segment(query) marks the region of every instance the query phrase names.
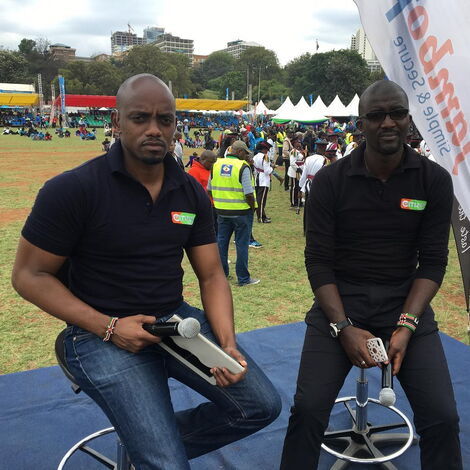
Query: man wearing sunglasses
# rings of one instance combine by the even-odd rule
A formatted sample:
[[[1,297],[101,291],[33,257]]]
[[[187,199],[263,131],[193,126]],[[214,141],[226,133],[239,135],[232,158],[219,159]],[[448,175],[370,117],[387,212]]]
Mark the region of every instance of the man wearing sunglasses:
[[[366,340],[375,336],[390,341],[388,357],[413,409],[415,427],[420,436],[421,468],[428,470],[462,469],[458,419],[451,381],[430,302],[438,290],[445,272],[453,193],[450,175],[442,167],[422,157],[405,144],[411,120],[407,95],[396,83],[381,80],[368,87],[360,98],[358,127],[366,140],[349,155],[317,172],[309,197],[306,231],[306,269],[316,301],[306,317],[307,327],[295,397],[284,446],[281,470],[317,468],[323,434],[328,424],[330,411],[348,373],[353,365],[363,368],[376,366],[366,347]]]

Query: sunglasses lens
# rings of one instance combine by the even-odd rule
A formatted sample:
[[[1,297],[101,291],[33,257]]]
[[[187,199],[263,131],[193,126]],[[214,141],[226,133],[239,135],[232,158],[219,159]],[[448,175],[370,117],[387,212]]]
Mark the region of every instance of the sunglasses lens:
[[[408,114],[408,110],[406,109],[399,109],[397,110],[391,111],[389,114],[392,120],[400,120],[405,118]]]
[[[385,118],[388,114],[392,120],[399,120],[404,119],[408,114],[410,110],[403,108],[401,109],[393,110],[388,113],[383,111],[376,111],[365,114],[365,118],[371,122],[383,122]]]
[[[378,111],[374,112],[370,112],[365,115],[366,119],[372,122],[380,122],[384,120],[386,115],[386,113],[382,111]]]

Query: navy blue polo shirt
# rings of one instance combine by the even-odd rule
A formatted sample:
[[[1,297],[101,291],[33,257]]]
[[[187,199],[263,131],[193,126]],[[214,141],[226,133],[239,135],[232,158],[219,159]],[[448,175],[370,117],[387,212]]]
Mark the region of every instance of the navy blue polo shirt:
[[[307,272],[313,290],[327,284],[341,280],[360,285],[397,285],[415,278],[429,279],[441,284],[447,264],[449,230],[453,197],[452,181],[448,172],[436,163],[416,153],[408,146],[404,146],[404,158],[385,183],[369,173],[364,164],[364,155],[366,144],[362,144],[348,156],[323,168],[316,174],[307,203],[306,245],[305,254]]]
[[[100,156],[49,180],[39,192],[31,213],[22,231],[23,237],[34,245],[53,254],[70,257],[70,289],[76,296],[102,313],[122,317],[138,313],[160,316],[169,313],[179,306],[183,300],[182,291],[183,270],[181,266],[184,249],[215,242],[211,203],[202,186],[193,178],[180,169],[172,156],[168,155],[164,158],[165,171],[164,182],[158,198],[154,204],[146,188],[125,170],[121,146],[118,141],[111,148],[108,154]]]

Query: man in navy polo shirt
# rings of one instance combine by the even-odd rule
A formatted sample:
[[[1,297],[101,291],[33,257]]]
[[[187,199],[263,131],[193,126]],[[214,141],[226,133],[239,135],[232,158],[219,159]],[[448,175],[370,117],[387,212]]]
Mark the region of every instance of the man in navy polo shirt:
[[[405,144],[411,120],[406,92],[393,82],[384,80],[373,84],[365,90],[360,99],[358,126],[366,140],[348,156],[321,169],[315,176],[307,203],[305,262],[310,283],[315,295],[315,303],[306,316],[307,326],[293,407],[285,440],[281,470],[312,470],[317,468],[322,440],[336,398],[352,365],[363,368],[378,366],[367,351],[366,340],[377,336],[390,341],[388,357],[413,409],[416,431],[420,436],[421,468],[425,470],[462,470],[459,434],[459,419],[448,369],[430,302],[439,289],[447,265],[449,227],[453,199],[452,180],[446,170],[418,154]]]
[[[40,191],[22,232],[13,273],[13,285],[22,296],[44,310],[69,324],[64,344],[67,363],[81,388],[97,402],[115,427],[136,469],[189,469],[188,460],[218,448],[255,432],[273,421],[280,413],[280,398],[270,382],[246,353],[242,353],[235,340],[231,292],[221,265],[214,232],[210,199],[199,183],[180,169],[168,151],[176,126],[175,100],[166,85],[153,75],[141,74],[125,80],[117,94],[117,110],[113,115],[113,124],[122,138],[105,154],[48,181]],[[245,367],[245,372],[235,375],[225,369],[213,368],[217,386],[213,386],[192,372],[157,346],[160,339],[143,330],[142,324],[166,320],[174,314],[184,317],[196,317],[201,323],[201,331]],[[169,376],[186,384],[212,401],[174,414],[167,382]],[[182,259],[185,250],[199,281],[204,312],[185,303],[182,296]],[[55,277],[67,258],[70,262],[68,289]]]

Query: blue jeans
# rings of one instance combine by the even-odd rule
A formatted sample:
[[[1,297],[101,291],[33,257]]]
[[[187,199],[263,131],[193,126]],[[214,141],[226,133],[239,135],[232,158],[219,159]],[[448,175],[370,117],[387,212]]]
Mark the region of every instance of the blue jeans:
[[[248,372],[244,380],[226,388],[211,385],[157,345],[152,345],[135,354],[119,348],[110,342],[105,343],[98,336],[72,325],[68,329],[65,341],[67,363],[78,384],[103,410],[114,427],[123,443],[136,470],[186,470],[190,468],[188,460],[204,454],[254,433],[272,422],[280,414],[281,404],[279,396],[269,380],[249,356],[242,350],[248,363]],[[173,377],[210,400],[194,408],[174,413],[168,386],[168,377]],[[211,340],[216,341],[203,311],[184,303],[172,313],[185,317],[196,317],[201,322],[201,332]]]
[[[250,279],[250,274],[248,270],[248,256],[249,244],[253,223],[253,213],[251,210],[248,214],[239,216],[224,216],[218,215],[218,232],[217,239],[221,261],[226,276],[229,276],[228,255],[229,244],[232,234],[235,233],[236,253],[237,253],[236,268],[237,279],[239,284],[247,283]]]

